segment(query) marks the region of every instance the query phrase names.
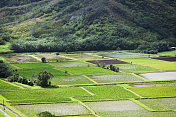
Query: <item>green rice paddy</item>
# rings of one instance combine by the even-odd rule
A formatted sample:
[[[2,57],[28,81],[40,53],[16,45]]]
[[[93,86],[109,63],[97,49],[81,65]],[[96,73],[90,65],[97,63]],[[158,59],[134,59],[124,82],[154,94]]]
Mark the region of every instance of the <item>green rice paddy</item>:
[[[91,95],[79,87],[74,87],[72,88],[59,88],[40,90],[25,90],[11,91],[1,92],[1,94],[9,100],[10,100],[11,103],[43,103],[60,102],[71,101],[69,97],[80,96],[89,96]]]
[[[10,83],[8,83],[4,81],[0,80],[0,90],[8,90],[15,89],[19,89],[21,88],[17,86]]]
[[[69,67],[67,68],[59,68],[59,70],[66,71],[71,74],[76,75],[90,75],[88,74],[92,75],[90,74],[99,75],[103,74],[101,75],[106,74],[117,74],[114,72],[106,69],[95,67]]]
[[[164,86],[150,87],[138,87],[128,88],[131,90],[140,95],[144,97],[172,97],[176,96],[176,85],[172,85],[174,86]]]
[[[171,71],[176,70],[176,62],[170,62],[159,60],[157,60],[149,58],[129,58],[131,59],[127,58],[122,58],[124,59],[121,58],[119,59],[127,62],[133,62],[131,63],[140,65],[154,68],[160,70],[166,71],[170,71],[171,69]]]
[[[133,98],[137,98],[137,96],[126,90],[123,87],[119,86],[92,86],[88,87],[85,87],[87,90],[94,94],[96,94],[90,97],[78,97],[76,98],[82,101],[91,101],[106,100],[113,100],[126,99]]]

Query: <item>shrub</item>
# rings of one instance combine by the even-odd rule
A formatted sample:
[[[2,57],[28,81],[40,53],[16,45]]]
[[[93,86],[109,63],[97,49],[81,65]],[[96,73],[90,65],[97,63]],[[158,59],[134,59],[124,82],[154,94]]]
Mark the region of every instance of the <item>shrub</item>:
[[[38,114],[38,117],[53,117],[55,116],[50,113],[51,112],[46,111],[44,112],[42,112]]]
[[[46,58],[44,56],[42,59],[41,57],[42,63],[46,63]]]
[[[25,78],[22,79],[22,84],[27,84],[28,82],[29,81]]]

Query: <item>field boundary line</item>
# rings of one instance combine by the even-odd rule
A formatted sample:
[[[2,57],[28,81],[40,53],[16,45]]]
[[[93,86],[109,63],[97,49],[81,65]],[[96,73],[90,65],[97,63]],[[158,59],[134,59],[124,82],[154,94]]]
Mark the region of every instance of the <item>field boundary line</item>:
[[[148,80],[142,77],[141,76],[134,73],[128,73],[136,77],[145,81],[151,81],[149,80]]]
[[[143,108],[149,111],[156,111],[152,109],[147,106],[139,101],[134,99],[130,99],[130,100]]]
[[[30,56],[35,59],[39,61],[40,63],[41,61],[42,60],[37,57],[33,55],[27,55]]]
[[[97,95],[93,93],[83,87],[80,88],[82,89],[88,93],[93,96]]]
[[[138,94],[127,88],[123,86],[120,86],[123,88],[128,91],[132,93],[138,97],[143,98],[142,96]]]
[[[94,110],[91,109],[91,108],[81,101],[72,97],[71,96],[71,100],[76,101],[83,106],[93,114],[91,115],[97,116],[95,117],[99,117]]]
[[[84,77],[96,84],[99,84],[97,82],[85,75],[81,75]]]

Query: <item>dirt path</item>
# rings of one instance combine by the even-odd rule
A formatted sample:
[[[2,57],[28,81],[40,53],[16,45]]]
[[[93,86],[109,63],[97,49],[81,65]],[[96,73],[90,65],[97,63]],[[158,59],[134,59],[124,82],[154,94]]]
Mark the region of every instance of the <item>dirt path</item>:
[[[14,115],[16,116],[14,117],[21,117],[15,113],[6,107],[5,106],[6,111],[7,111],[13,114]],[[2,109],[0,109],[0,113],[1,111],[2,110],[2,112],[6,117],[11,117],[11,116],[4,112]],[[4,108],[1,104],[0,106],[3,108]],[[5,115],[5,114],[6,114],[7,115]]]

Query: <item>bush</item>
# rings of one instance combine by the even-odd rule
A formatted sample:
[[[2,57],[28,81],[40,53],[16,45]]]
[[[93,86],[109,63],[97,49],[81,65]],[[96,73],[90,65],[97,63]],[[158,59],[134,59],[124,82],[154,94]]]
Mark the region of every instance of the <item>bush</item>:
[[[46,58],[44,56],[42,59],[41,57],[42,63],[46,63]]]
[[[22,83],[22,78],[19,78],[18,81],[18,83]]]
[[[46,111],[44,112],[42,112],[38,114],[38,117],[53,117],[55,116],[50,113],[51,112]]]
[[[22,84],[27,84],[28,82],[29,81],[25,78],[22,79]]]

